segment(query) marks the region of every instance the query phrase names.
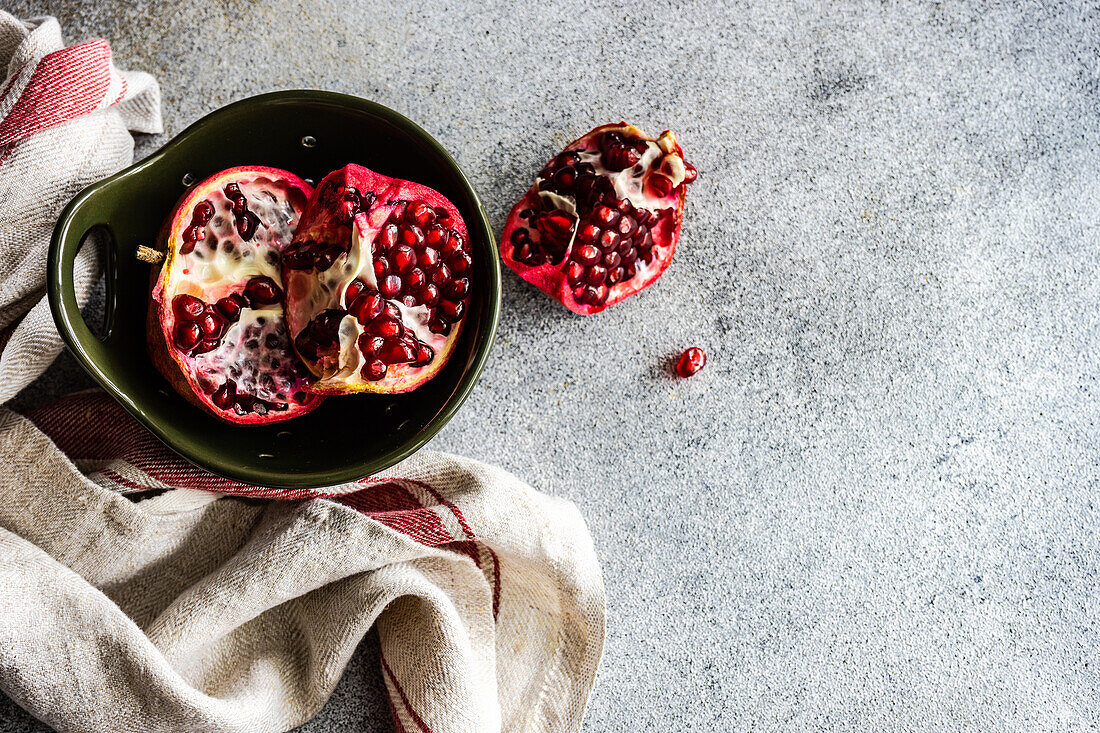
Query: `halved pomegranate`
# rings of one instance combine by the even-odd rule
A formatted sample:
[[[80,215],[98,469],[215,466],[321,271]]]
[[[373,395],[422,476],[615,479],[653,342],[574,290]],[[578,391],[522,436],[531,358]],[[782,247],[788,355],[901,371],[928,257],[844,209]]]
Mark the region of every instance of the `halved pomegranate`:
[[[269,423],[291,419],[315,408],[324,399],[305,390],[312,376],[291,350],[282,304],[281,256],[291,240],[312,189],[293,173],[268,167],[242,166],[223,171],[192,187],[177,205],[161,230],[159,242],[165,258],[154,275],[148,319],[149,351],[155,365],[183,397],[217,417],[241,425]]]
[[[667,130],[654,140],[632,126],[622,122],[597,127],[569,145],[543,168],[534,184],[511,211],[500,242],[503,261],[521,277],[574,311],[584,315],[595,313],[638,292],[656,280],[669,265],[679,237],[686,185],[696,180],[696,169],[686,162],[673,133]]]
[[[426,382],[443,367],[455,346],[468,306],[473,266],[466,227],[457,209],[437,191],[413,182],[387,177],[355,164],[330,173],[317,187],[291,245],[284,254],[283,267],[288,322],[298,354],[319,379],[308,388],[318,393],[407,392]]]

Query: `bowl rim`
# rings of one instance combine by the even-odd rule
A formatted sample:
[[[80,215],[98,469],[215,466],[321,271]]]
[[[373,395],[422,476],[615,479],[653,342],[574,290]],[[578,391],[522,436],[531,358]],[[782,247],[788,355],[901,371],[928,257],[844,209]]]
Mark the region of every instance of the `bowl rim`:
[[[241,99],[213,110],[189,125],[145,158],[82,189],[62,211],[55,226],[48,253],[47,274],[47,294],[54,321],[63,340],[80,365],[139,422],[171,450],[199,468],[232,480],[263,487],[293,489],[314,489],[356,481],[388,468],[413,454],[438,434],[463,405],[480,377],[494,344],[501,308],[502,278],[498,246],[485,209],[471,182],[456,160],[432,135],[400,113],[376,102],[344,93],[311,89],[294,89],[266,93]],[[61,256],[61,243],[68,237],[74,213],[100,191],[118,180],[141,172],[159,163],[169,150],[216,123],[219,117],[236,109],[261,104],[296,102],[314,104],[319,102],[360,111],[379,117],[420,139],[456,177],[485,236],[489,252],[487,313],[481,330],[475,337],[474,355],[455,389],[437,414],[414,434],[394,449],[358,465],[371,469],[353,467],[284,472],[213,460],[197,460],[188,450],[190,443],[181,444],[144,411],[97,363],[80,344],[73,323],[78,320],[87,328],[77,302],[68,303],[61,284],[66,277]]]

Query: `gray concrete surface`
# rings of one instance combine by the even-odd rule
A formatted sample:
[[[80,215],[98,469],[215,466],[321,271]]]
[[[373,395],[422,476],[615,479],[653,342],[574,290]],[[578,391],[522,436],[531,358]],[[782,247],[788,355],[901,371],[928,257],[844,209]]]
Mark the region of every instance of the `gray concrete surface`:
[[[1095,3],[638,3],[458,0],[400,5],[266,2],[33,3],[18,1],[14,13],[55,13],[72,39],[107,36],[122,66],[152,72],[162,81],[169,134],[224,103],[261,91],[306,86],[360,94],[402,111],[438,137],[465,166],[497,227],[543,161],[564,142],[598,123],[624,118],[653,132],[671,126],[701,173],[688,200],[681,250],[665,277],[647,292],[597,317],[575,317],[508,273],[499,342],[484,376],[466,407],[432,446],[503,465],[546,492],[575,500],[591,524],[606,576],[609,604],[608,648],[585,726],[588,731],[837,730],[1073,730],[1099,727],[1100,521],[1097,433],[1100,361],[1100,11]],[[370,639],[309,731],[387,730]],[[65,358],[20,401],[26,406],[89,381]],[[692,343],[708,350],[709,366],[689,382],[669,377],[668,359]],[[41,729],[8,701],[0,716],[9,732]],[[140,142],[144,153],[167,136]]]

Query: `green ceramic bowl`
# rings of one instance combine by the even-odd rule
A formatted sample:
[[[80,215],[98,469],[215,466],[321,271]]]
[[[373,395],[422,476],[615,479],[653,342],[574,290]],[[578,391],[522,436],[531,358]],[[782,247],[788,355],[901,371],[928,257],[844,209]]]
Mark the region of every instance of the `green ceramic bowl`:
[[[139,421],[185,459],[219,475],[250,484],[283,488],[316,488],[355,480],[390,467],[425,444],[453,416],[470,392],[488,357],[499,317],[501,278],[496,244],[478,197],[455,160],[424,130],[389,108],[352,96],[320,91],[286,91],[250,98],[225,107],[196,122],[151,157],[82,191],[63,211],[54,233],[48,263],[48,298],[60,334],[83,367]],[[476,266],[468,317],[452,358],[433,380],[406,395],[360,395],[329,398],[319,409],[294,420],[270,426],[239,427],[217,420],[182,399],[155,370],[146,352],[145,316],[149,295],[149,266],[134,259],[135,247],[154,244],[158,229],[188,185],[232,165],[257,164],[284,168],[313,181],[352,161],[387,175],[417,181],[439,190],[457,206],[468,226]],[[82,319],[74,293],[73,261],[82,244],[92,230],[101,230],[106,238],[107,305],[102,336],[97,336]]]

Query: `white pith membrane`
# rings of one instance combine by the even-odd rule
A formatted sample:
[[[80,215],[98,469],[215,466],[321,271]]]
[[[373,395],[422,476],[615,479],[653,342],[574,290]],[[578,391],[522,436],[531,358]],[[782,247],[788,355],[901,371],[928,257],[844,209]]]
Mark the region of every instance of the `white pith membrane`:
[[[260,175],[249,179],[243,177],[221,180],[218,188],[192,200],[188,209],[180,213],[179,223],[170,244],[174,251],[161,280],[167,284],[160,308],[169,348],[184,365],[185,376],[205,395],[210,395],[232,378],[240,401],[224,409],[211,404],[212,408],[239,415],[289,410],[288,402],[308,399],[303,387],[308,381],[308,370],[299,364],[290,346],[282,305],[275,303],[256,309],[242,307],[237,322],[229,324],[214,350],[196,354],[181,351],[172,338],[178,320],[172,302],[180,294],[192,295],[210,306],[232,293],[242,293],[249,280],[260,275],[268,277],[281,287],[280,252],[290,242],[301,215],[290,202],[291,191],[305,203],[305,195],[287,181]],[[259,223],[251,239],[245,242],[237,230],[231,202],[223,190],[231,182],[236,182]],[[183,234],[191,224],[194,209],[204,201],[214,205],[214,214],[205,225],[205,236],[190,253],[182,254]]]
[[[315,270],[292,270],[285,276],[288,292],[288,306],[294,309],[293,321],[302,330],[322,312],[333,309],[346,310],[345,295],[349,285],[357,279],[362,280],[369,290],[378,291],[379,285],[374,269],[372,244],[396,207],[380,203],[368,211],[357,213],[352,222],[349,251],[337,258],[332,266],[320,273]],[[347,313],[340,321],[337,333],[338,347],[334,353],[324,353],[312,366],[319,379],[311,387],[316,390],[364,386],[378,383],[362,377],[361,371],[367,362],[358,346],[358,338],[367,332],[364,324],[360,324],[355,316]],[[429,307],[422,304],[410,308],[395,298],[384,301],[398,307],[404,327],[419,341],[432,349],[435,356],[427,365],[399,364],[389,365],[390,372],[401,370],[403,380],[413,380],[418,375],[435,367],[449,339],[456,337],[463,321],[453,324],[450,335],[436,334],[429,329]],[[328,242],[332,238],[322,235],[316,238]]]
[[[686,172],[684,160],[677,151],[674,134],[666,131],[654,141],[632,126],[601,127],[599,134],[586,137],[578,144],[565,148],[562,153],[574,152],[580,159],[577,165],[590,164],[598,178],[604,178],[609,181],[617,198],[626,200],[637,210],[645,209],[657,215],[658,219],[647,226],[652,232],[671,225],[671,216],[667,212],[675,212],[680,202],[680,186],[685,182]],[[551,260],[550,264],[564,268],[573,252],[582,225],[576,196],[541,189],[541,184],[550,179],[540,175],[536,179],[533,189],[541,203],[541,211],[559,210],[569,215],[574,223],[561,259]],[[619,171],[610,170],[604,164],[599,145],[599,136],[617,131],[630,143],[645,142],[646,149],[636,164]],[[644,282],[661,270],[664,254],[670,245],[665,239],[654,236],[653,255],[648,263],[640,257],[634,263],[635,275],[608,286],[611,290],[627,287],[633,282]],[[670,179],[672,192],[666,196],[657,196],[647,191],[646,179],[654,173],[659,173]],[[542,235],[531,222],[524,225],[534,242],[541,243]],[[520,265],[531,266],[517,259]]]

